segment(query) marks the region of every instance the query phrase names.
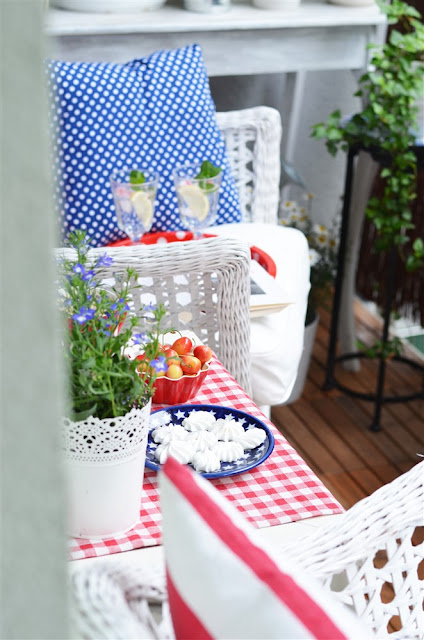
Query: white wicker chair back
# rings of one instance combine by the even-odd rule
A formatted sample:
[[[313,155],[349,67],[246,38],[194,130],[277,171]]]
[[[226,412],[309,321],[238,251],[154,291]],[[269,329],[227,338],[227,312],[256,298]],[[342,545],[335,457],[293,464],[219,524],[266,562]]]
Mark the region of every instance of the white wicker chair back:
[[[243,222],[252,222],[277,223],[277,217],[279,200],[280,158],[280,147],[282,131],[280,114],[276,109],[261,106],[243,110],[217,113],[217,120],[224,137],[227,151],[235,178],[239,193],[243,218]]]
[[[219,238],[210,238],[192,242],[177,242],[166,245],[141,245],[107,248],[107,254],[113,258],[113,266],[96,268],[98,278],[106,285],[111,285],[131,267],[137,273],[130,291],[137,309],[141,304],[162,303],[167,311],[163,328],[192,329],[205,344],[211,347],[226,368],[246,391],[251,395],[250,330],[249,304],[250,300],[250,251],[246,244],[238,240]],[[105,248],[91,250],[89,256],[93,267],[100,255],[105,254]],[[74,256],[72,249],[58,249],[55,253],[69,257]]]
[[[328,588],[332,589],[337,599],[353,608],[374,630],[378,639],[387,636],[389,622],[391,626],[389,638],[409,638],[424,639],[424,541],[424,462],[420,462],[409,471],[356,504],[331,526],[320,529],[313,535],[297,540],[295,544],[285,545],[283,552],[291,555]]]

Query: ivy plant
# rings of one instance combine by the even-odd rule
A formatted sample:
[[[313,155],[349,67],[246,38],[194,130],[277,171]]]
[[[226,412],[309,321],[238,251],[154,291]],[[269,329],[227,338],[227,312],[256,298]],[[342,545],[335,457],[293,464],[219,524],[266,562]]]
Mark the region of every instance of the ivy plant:
[[[397,247],[407,269],[411,271],[424,266],[424,242],[420,237],[413,242],[411,251],[405,247],[410,241],[410,232],[414,227],[410,205],[416,197],[416,158],[411,148],[415,139],[413,131],[416,126],[417,109],[415,102],[424,84],[424,26],[417,10],[401,0],[377,0],[379,7],[387,16],[391,28],[389,38],[384,45],[369,45],[372,51],[369,70],[360,77],[358,90],[355,95],[363,99],[364,108],[347,121],[343,119],[340,110],[334,111],[325,122],[314,125],[311,137],[325,140],[328,151],[334,156],[339,149],[346,151],[356,145],[374,152],[377,148],[382,166],[383,193],[381,198],[370,198],[365,214],[374,224],[378,233],[377,249],[386,249],[393,244]]]

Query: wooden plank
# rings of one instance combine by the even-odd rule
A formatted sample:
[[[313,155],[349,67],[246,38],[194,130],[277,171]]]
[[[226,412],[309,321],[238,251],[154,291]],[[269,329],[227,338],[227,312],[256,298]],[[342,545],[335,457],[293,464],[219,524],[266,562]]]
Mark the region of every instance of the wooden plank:
[[[424,451],[424,401],[418,400],[407,403],[385,404],[382,415],[382,431],[372,433],[369,428],[374,412],[374,404],[348,395],[337,389],[323,391],[322,386],[325,379],[330,319],[329,311],[322,311],[309,372],[303,395],[297,402],[287,406],[273,407],[272,419],[294,447],[343,506],[347,508],[408,470],[420,461],[416,454]],[[373,393],[376,385],[376,362],[363,359],[360,373],[345,371],[341,365],[337,365],[337,380],[349,387],[353,387],[362,392]],[[396,366],[387,369],[387,389],[396,391],[408,389],[416,382],[413,368]],[[358,311],[357,319],[358,333],[369,342],[380,336],[380,326],[370,314],[355,304]]]
[[[354,505],[354,504],[368,495],[356,482],[349,474],[345,473],[346,474],[326,474],[323,479],[324,484],[328,480],[336,489],[338,493],[341,497],[340,501],[343,506],[347,509]]]
[[[390,436],[388,436],[385,429],[378,432],[369,432],[370,414],[365,411],[363,406],[367,403],[360,403],[355,399],[346,395],[344,395],[336,400],[345,410],[357,424],[364,425],[364,430],[386,457],[393,464],[399,468],[398,463],[408,460],[408,454],[394,442]]]
[[[362,468],[364,464],[362,459],[356,454],[354,450],[337,431],[334,427],[332,420],[327,420],[326,416],[323,417],[322,412],[318,409],[322,404],[326,404],[329,412],[334,403],[325,399],[315,399],[311,402],[305,403],[300,400],[294,408],[294,409],[302,419],[312,426],[310,428],[314,438],[320,441],[339,463],[344,471],[357,468]],[[319,461],[316,463],[322,467],[323,472],[334,472]]]

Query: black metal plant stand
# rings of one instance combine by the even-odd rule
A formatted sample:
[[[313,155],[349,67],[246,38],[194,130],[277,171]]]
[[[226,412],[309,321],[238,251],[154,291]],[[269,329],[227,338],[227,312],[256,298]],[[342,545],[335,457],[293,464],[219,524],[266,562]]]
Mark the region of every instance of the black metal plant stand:
[[[424,376],[422,390],[408,395],[384,395],[384,387],[387,363],[387,358],[382,354],[378,357],[379,361],[376,389],[374,393],[363,393],[349,388],[337,381],[335,374],[336,363],[350,359],[370,357],[366,354],[361,352],[349,353],[336,357],[336,349],[346,252],[346,246],[349,228],[349,218],[354,170],[354,159],[361,149],[358,145],[350,148],[348,152],[339,246],[331,322],[326,371],[326,378],[323,389],[327,390],[337,388],[346,394],[366,401],[375,402],[374,414],[370,429],[378,432],[381,428],[380,422],[383,403],[405,402],[416,399],[424,399]],[[396,247],[391,245],[386,276],[386,296],[383,317],[384,321],[382,339],[383,344],[388,340],[390,320],[393,298],[393,287],[398,257]],[[391,360],[405,363],[424,374],[424,366],[408,358],[395,355]],[[424,162],[424,147],[414,147],[418,163]]]

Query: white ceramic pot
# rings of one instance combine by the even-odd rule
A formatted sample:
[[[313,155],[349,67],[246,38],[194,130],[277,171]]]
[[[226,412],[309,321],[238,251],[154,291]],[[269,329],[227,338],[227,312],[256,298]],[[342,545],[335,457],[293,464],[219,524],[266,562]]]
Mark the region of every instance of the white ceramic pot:
[[[62,9],[82,12],[105,13],[123,13],[135,12],[158,9],[165,4],[166,0],[50,0],[50,6]]]
[[[256,7],[261,9],[270,10],[285,10],[296,9],[300,4],[301,0],[252,0],[252,4]]]
[[[231,0],[184,0],[184,7],[186,10],[198,13],[220,13],[225,12],[229,10],[231,6]]]
[[[296,380],[290,396],[286,402],[286,404],[292,403],[299,399],[303,392],[308,372],[314,344],[317,329],[319,321],[319,315],[316,313],[314,320],[309,324],[305,326],[303,352],[299,364]]]
[[[375,4],[375,0],[327,0],[328,3],[344,6],[361,7],[373,5]]]
[[[62,424],[64,445],[65,461],[68,483],[68,529],[71,536],[82,538],[99,539],[107,537],[114,537],[134,527],[139,520],[151,404],[151,402],[141,409],[132,409],[126,416],[101,420],[92,417],[80,422],[73,422],[64,418]]]

